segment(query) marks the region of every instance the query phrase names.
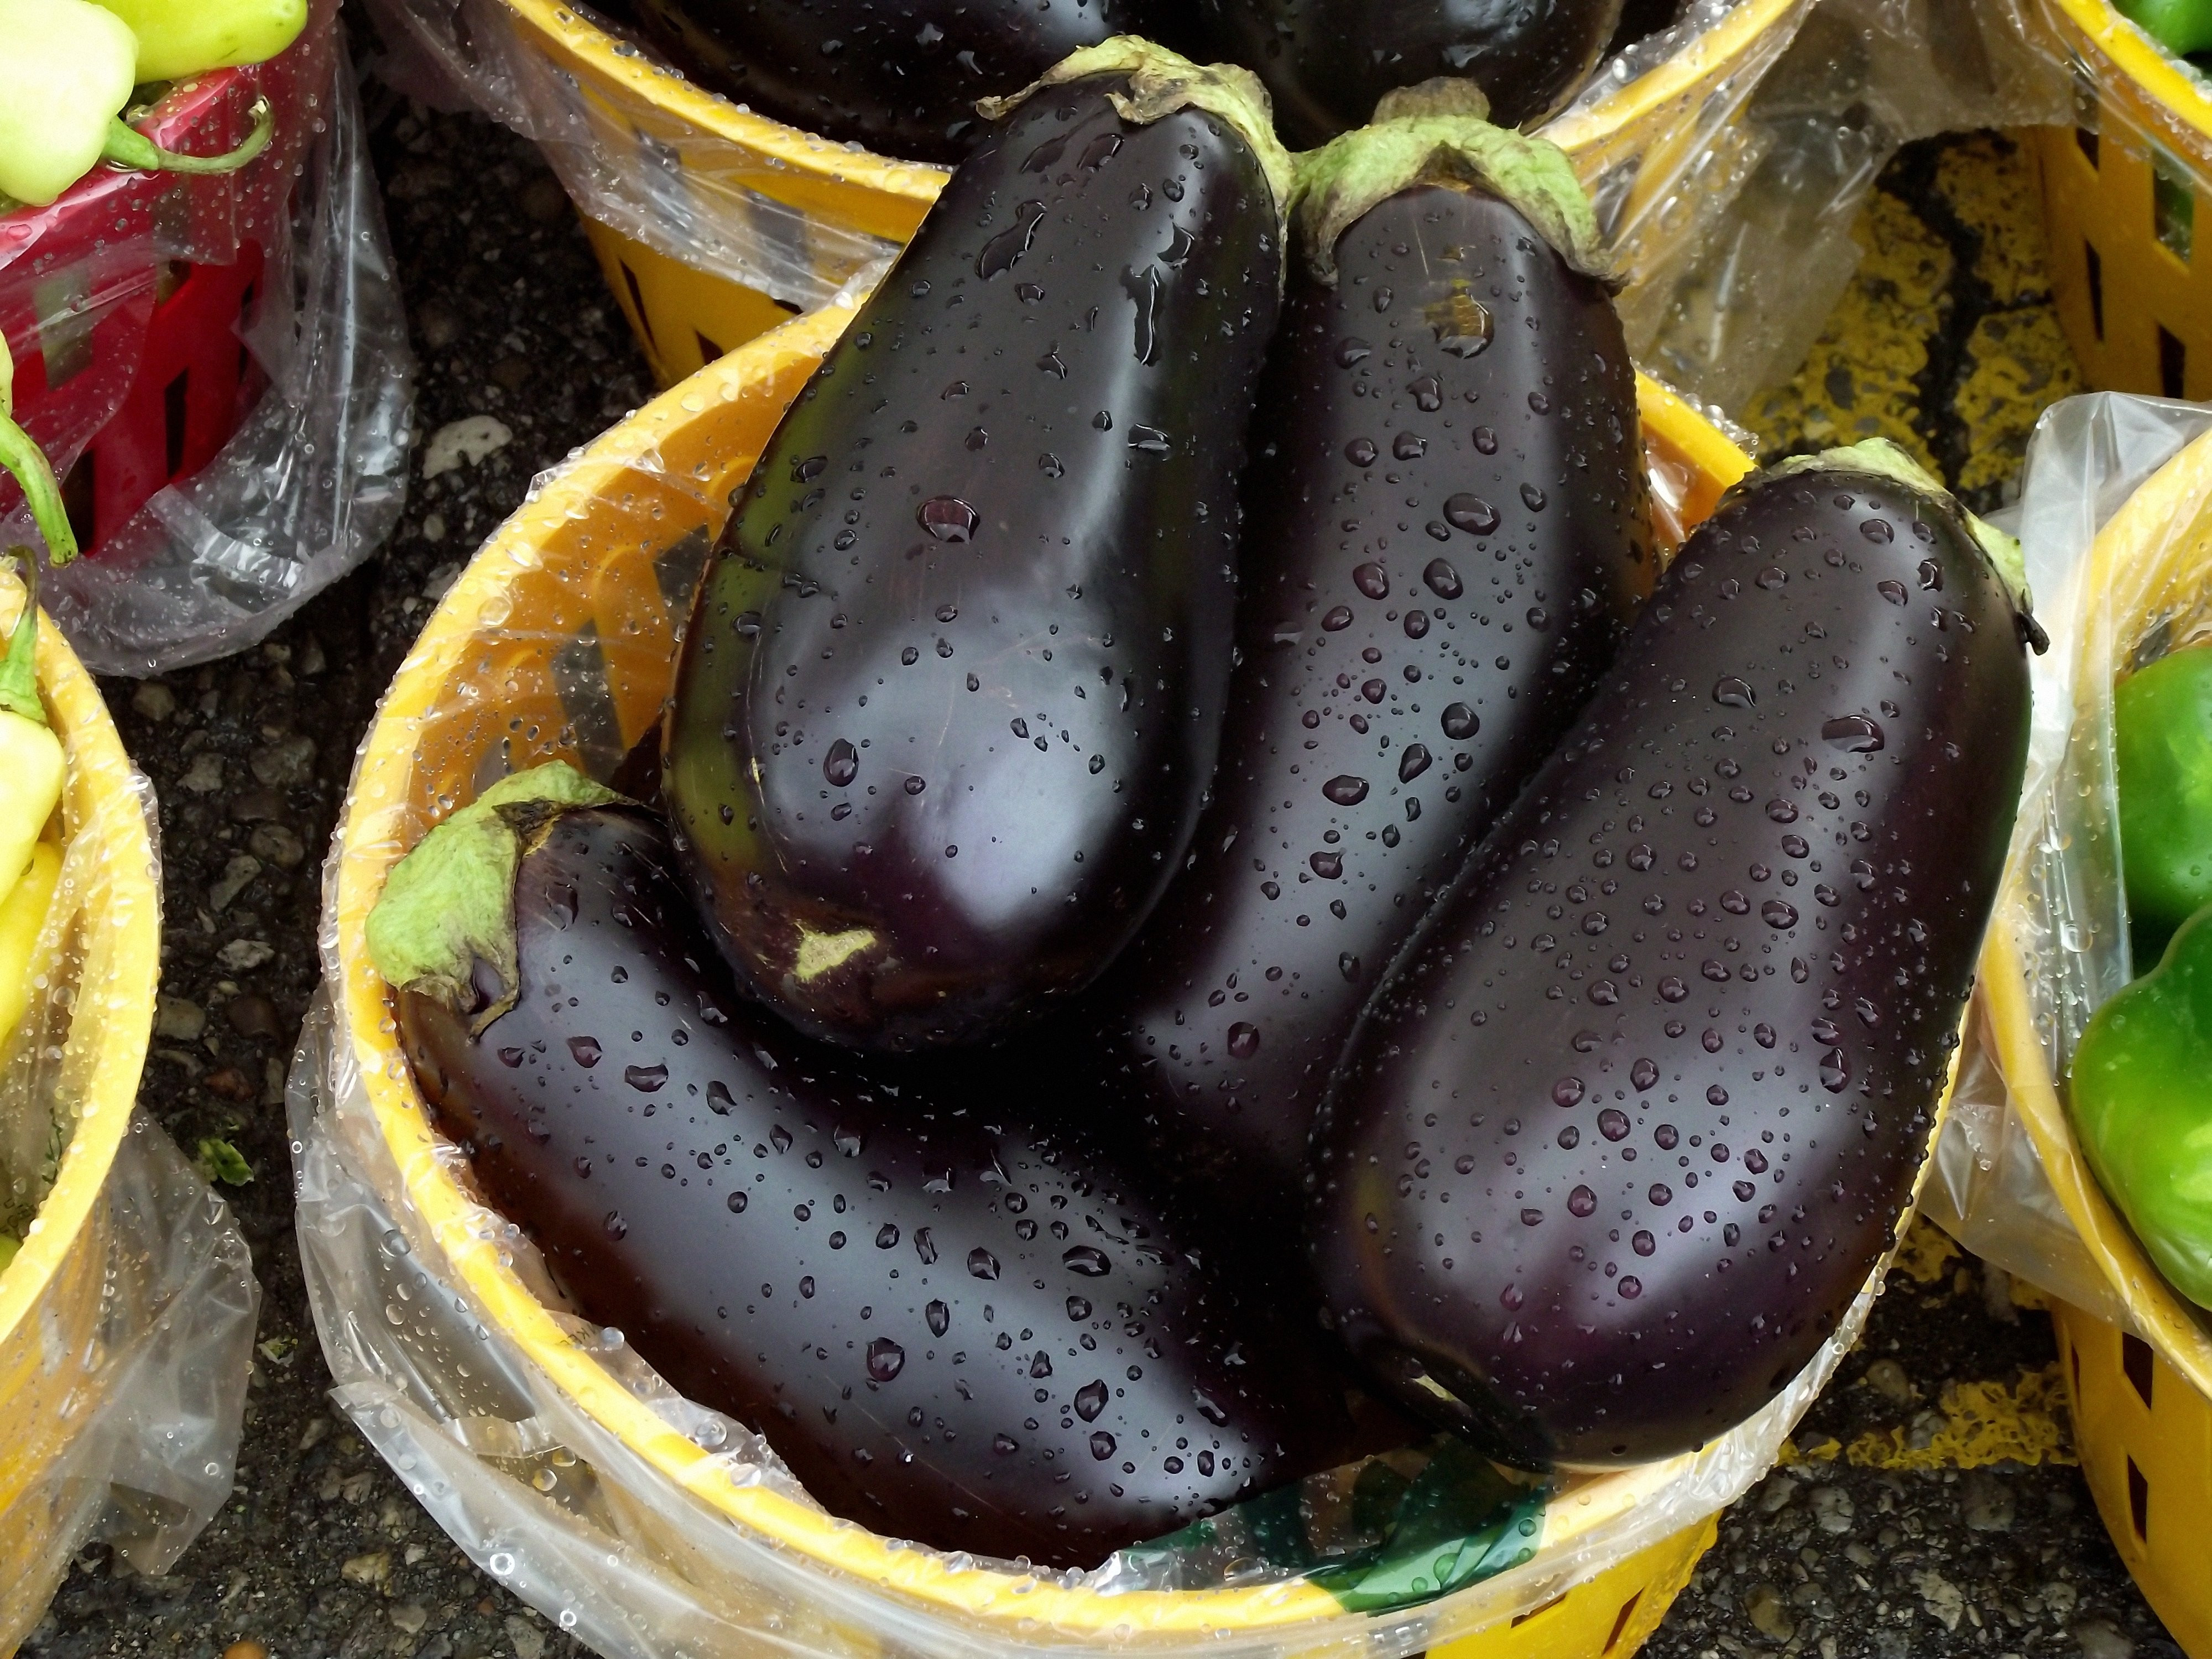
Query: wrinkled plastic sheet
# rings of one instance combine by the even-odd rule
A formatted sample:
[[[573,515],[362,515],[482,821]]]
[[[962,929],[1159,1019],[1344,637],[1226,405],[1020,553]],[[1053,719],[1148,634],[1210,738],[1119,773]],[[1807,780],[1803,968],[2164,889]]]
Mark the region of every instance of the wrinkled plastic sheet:
[[[2081,591],[2089,551],[2100,530],[2158,468],[2212,428],[2212,407],[2105,392],[2066,399],[2045,412],[2031,441],[2017,520],[2039,617],[2052,638],[2050,651],[2033,662],[2035,706],[2022,805],[1995,926],[2010,929],[2021,951],[2030,1009],[2050,1078],[2063,1079],[2089,1018],[2145,964],[2133,962],[2121,862],[2112,738],[2112,688],[2118,675],[2212,629],[2212,565],[2192,593],[2154,580],[2158,548],[2113,568],[2113,580],[2094,593]],[[2008,1098],[2001,1057],[1980,1025],[1922,1203],[1924,1212],[1971,1251],[2115,1325],[2142,1330],[2128,1296],[2100,1267],[2061,1204],[2035,1143]]]
[[[240,336],[267,386],[235,433],[208,465],[160,490],[91,556],[52,574],[42,590],[47,610],[92,672],[146,677],[248,648],[379,546],[399,519],[407,482],[413,370],[405,324],[353,78],[334,31],[335,0],[316,5],[307,42],[320,29],[324,45],[295,69],[321,89],[301,93],[279,124],[276,163],[258,162],[225,194],[226,179],[191,179],[179,191],[197,203],[189,215],[161,209],[90,254],[46,250],[52,234],[0,240],[0,310],[18,356],[64,351],[112,315],[132,319],[143,341],[164,270],[173,263],[228,264],[257,246],[268,264],[256,314]],[[94,362],[70,384],[67,410],[33,411],[27,424],[63,476],[129,393],[140,361],[124,332],[103,337]],[[37,544],[27,510],[0,521],[0,540]]]
[[[231,1495],[258,1297],[246,1243],[228,1209],[145,1114],[117,1099],[104,1109],[130,1112],[105,1178],[54,1273],[0,1342],[0,1652],[10,1652],[37,1622],[73,1554],[92,1539],[107,1541],[142,1574],[163,1573]],[[149,843],[113,833],[106,814],[153,815],[153,791],[136,773],[112,791],[88,787],[73,756],[62,873],[38,945],[34,999],[21,1024],[0,1043],[0,1228],[20,1238],[52,1224],[40,1211],[73,1149],[91,1081],[118,1041],[112,1019],[151,1012],[127,988],[134,973],[114,924],[112,859],[118,847]],[[156,869],[139,884],[150,907],[160,884]]]
[[[433,1170],[398,1168],[359,1068],[365,1049],[337,1003],[338,872],[356,845],[340,844],[326,872],[323,990],[307,1018],[288,1087],[303,1273],[338,1401],[419,1501],[479,1566],[599,1652],[629,1659],[788,1652],[824,1656],[980,1655],[1021,1646],[1179,1655],[1322,1655],[1395,1659],[1539,1609],[1575,1585],[1690,1528],[1737,1498],[1771,1467],[1787,1435],[1855,1341],[1883,1280],[1878,1269],[1813,1363],[1761,1412],[1692,1455],[1624,1475],[1571,1477],[1547,1499],[1547,1543],[1533,1557],[1443,1596],[1393,1610],[1201,1632],[994,1619],[900,1594],[738,1522],[708,1498],[717,1482],[764,1486],[811,1504],[766,1443],[738,1422],[676,1393],[612,1330],[576,1316],[519,1224],[481,1205],[433,1230],[409,1194]],[[589,557],[495,541],[478,559],[502,562],[450,693],[421,711],[403,743],[432,774],[474,764],[473,788],[558,754],[605,779],[623,757],[612,690],[665,665],[634,627],[618,639],[549,629],[545,582],[576,583],[581,617],[619,612],[623,582],[644,582],[679,616],[700,574],[708,526],[726,510],[703,482],[648,454],[594,488]],[[711,1455],[706,1471],[678,1483],[578,1404],[489,1310],[440,1239],[491,1246],[574,1343],[660,1420]],[[1244,1558],[1215,1559],[1164,1542],[1124,1551],[1094,1570],[1056,1574],[902,1546],[956,1572],[996,1571],[1101,1593],[1293,1584],[1300,1576]],[[396,854],[429,827],[416,808],[349,811],[347,833]],[[424,1156],[471,1191],[465,1154],[441,1139]],[[387,1048],[379,1062],[404,1078],[405,1062]],[[447,602],[475,604],[467,578]],[[559,478],[556,471],[532,487],[533,503]]]
[[[1822,0],[1747,103],[1727,163],[1735,183],[1699,234],[1673,245],[1674,263],[1625,295],[1620,303],[1632,353],[1648,371],[1711,404],[1741,411],[1759,391],[1793,374],[1850,283],[1861,253],[1850,231],[1881,169],[1902,143],[1948,131],[2062,123],[2074,119],[2073,87],[2038,0]]]

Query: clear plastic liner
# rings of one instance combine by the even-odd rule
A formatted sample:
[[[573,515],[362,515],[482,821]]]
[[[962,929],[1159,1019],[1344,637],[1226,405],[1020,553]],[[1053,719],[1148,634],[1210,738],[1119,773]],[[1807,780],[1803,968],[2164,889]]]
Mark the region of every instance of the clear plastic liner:
[[[10,243],[0,238],[0,317],[35,316],[34,340],[49,359],[118,307],[149,319],[163,270],[174,262],[225,264],[258,250],[267,264],[256,316],[240,338],[268,385],[236,432],[208,464],[160,490],[88,557],[53,574],[43,588],[48,611],[94,672],[147,676],[200,663],[250,647],[377,547],[398,521],[406,493],[413,366],[375,179],[368,164],[357,94],[331,19],[335,5],[319,5],[314,21],[331,43],[300,72],[320,74],[324,90],[298,98],[278,124],[295,126],[285,177],[297,178],[289,214],[275,187],[220,195],[184,220],[157,211],[140,229],[63,267],[30,256],[10,261]],[[120,406],[139,366],[137,353],[107,341],[73,396],[66,423],[33,421],[33,431],[62,474]],[[33,541],[25,509],[0,522],[0,539]],[[56,310],[55,283],[76,284],[82,296]]]
[[[1860,254],[1850,229],[1881,168],[1901,144],[1944,131],[2059,123],[2074,118],[2070,85],[2033,0],[1822,0],[1751,97],[1735,133],[1735,167],[1741,180],[1701,234],[1674,244],[1674,263],[1623,295],[1621,306],[1632,352],[1650,372],[1711,404],[1740,411],[1760,389],[1787,379],[1804,357],[1852,276]]]
[[[159,884],[151,787],[129,767],[93,683],[50,641],[41,642],[40,678],[67,758],[61,873],[35,951],[34,996],[20,1024],[0,1040],[0,1227],[24,1246],[0,1278],[0,1652],[11,1652],[35,1624],[76,1550],[99,1537],[145,1574],[163,1573],[231,1494],[258,1296],[246,1243],[228,1209],[134,1102],[152,1018],[159,945]],[[10,584],[0,606],[12,619],[21,590]]]
[[[575,1316],[520,1226],[475,1200],[465,1155],[435,1133],[410,1085],[384,994],[364,966],[349,970],[370,880],[445,814],[501,775],[558,756],[605,780],[665,697],[674,641],[730,490],[817,352],[769,336],[706,370],[532,486],[528,505],[479,553],[409,657],[363,749],[325,887],[324,991],[308,1017],[288,1088],[305,1279],[339,1403],[471,1559],[598,1651],[629,1659],[789,1652],[969,1656],[1024,1648],[1399,1658],[1531,1613],[1638,1553],[1677,1539],[1757,1481],[1857,1336],[1883,1277],[1875,1272],[1816,1359],[1761,1412],[1693,1454],[1627,1471],[1565,1476],[1548,1492],[1492,1488],[1493,1513],[1462,1512],[1434,1549],[1351,1557],[1352,1526],[1323,1514],[1357,1494],[1363,1470],[1326,1476],[1081,1571],[1052,1572],[884,1541],[821,1514],[763,1441],[732,1419],[674,1393],[613,1330]],[[1393,1473],[1417,1483],[1439,1465],[1392,1456]],[[825,343],[835,332],[805,319],[788,327]],[[1297,1534],[1286,1549],[1265,1541],[1278,1523]]]
[[[583,5],[562,4],[556,27],[612,37],[617,54],[647,70],[643,84],[600,76],[586,82],[556,56],[540,22],[506,0],[367,0],[389,52],[374,67],[396,88],[437,106],[475,106],[540,146],[574,201],[591,217],[672,259],[758,291],[802,312],[826,305],[858,276],[865,289],[896,254],[900,244],[827,211],[810,211],[799,203],[823,194],[757,149],[698,125],[672,122],[657,94],[686,83],[628,31]],[[865,155],[859,146],[805,139],[817,151]],[[916,163],[908,169],[916,179],[941,179],[942,170]],[[733,117],[750,112],[715,98]]]
[[[1995,927],[2008,929],[2021,957],[2021,982],[2045,1080],[2064,1078],[2075,1044],[2096,1008],[2130,981],[2133,963],[2120,859],[2112,740],[2112,688],[2116,677],[2212,622],[2212,558],[2199,557],[2186,582],[2170,580],[2177,545],[2151,541],[2111,562],[2089,557],[2100,531],[2151,476],[2212,427],[2212,408],[2111,393],[2063,399],[2043,415],[2031,441],[2017,519],[2038,616],[2051,635],[2051,650],[2033,662],[2035,708],[2021,810]],[[2063,1204],[2004,1077],[2004,1061],[1984,1023],[1923,1201],[1927,1213],[1971,1250],[2115,1324],[2145,1328],[2131,1292],[2113,1282]]]

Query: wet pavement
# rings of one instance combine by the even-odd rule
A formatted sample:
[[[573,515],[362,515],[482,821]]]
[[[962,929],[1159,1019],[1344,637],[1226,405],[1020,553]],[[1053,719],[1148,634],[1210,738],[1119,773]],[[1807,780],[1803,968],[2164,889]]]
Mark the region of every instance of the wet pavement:
[[[489,418],[498,447],[417,488],[391,546],[248,655],[159,681],[106,685],[125,739],[160,795],[165,854],[164,994],[142,1100],[187,1152],[220,1138],[242,1153],[252,1178],[224,1188],[252,1243],[265,1297],[235,1498],[167,1576],[142,1577],[97,1546],[82,1553],[24,1652],[45,1659],[114,1654],[197,1659],[541,1658],[583,1651],[466,1562],[329,1403],[293,1235],[282,1079],[316,978],[319,870],[357,741],[409,643],[480,539],[519,503],[531,478],[650,395],[646,371],[556,181],[528,146],[480,120],[417,110],[369,87],[374,143],[422,372],[416,427],[425,445],[453,422]],[[1654,1659],[1796,1653],[1831,1659],[2059,1655],[2096,1659],[2178,1659],[2178,1650],[2129,1583],[2071,1461],[2048,1316],[1923,1229],[1863,1343],[1796,1438],[1792,1461],[1723,1517],[1717,1542],[1645,1650]],[[2002,497],[2038,409],[2080,386],[2044,294],[2032,176],[2007,141],[1984,134],[1912,147],[1891,168],[1860,227],[1867,258],[1829,332],[1796,381],[1761,399],[1748,421],[1771,453],[1887,433],[1913,448],[1984,508]]]

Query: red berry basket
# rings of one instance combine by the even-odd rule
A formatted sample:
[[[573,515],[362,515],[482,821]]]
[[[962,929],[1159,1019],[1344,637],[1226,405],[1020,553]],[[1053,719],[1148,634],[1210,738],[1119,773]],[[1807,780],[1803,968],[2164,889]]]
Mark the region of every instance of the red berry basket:
[[[269,150],[236,174],[195,177],[97,168],[51,205],[0,215],[0,325],[15,362],[15,416],[53,460],[82,548],[92,555],[162,487],[206,465],[235,431],[265,385],[242,338],[273,278],[289,271],[289,204],[303,153],[325,122],[336,48],[334,3],[320,0],[300,40],[267,64],[212,72],[177,85],[137,125],[161,147],[196,154],[221,154],[248,136],[256,100],[267,99],[276,126]],[[0,488],[0,520],[21,505],[10,483]]]

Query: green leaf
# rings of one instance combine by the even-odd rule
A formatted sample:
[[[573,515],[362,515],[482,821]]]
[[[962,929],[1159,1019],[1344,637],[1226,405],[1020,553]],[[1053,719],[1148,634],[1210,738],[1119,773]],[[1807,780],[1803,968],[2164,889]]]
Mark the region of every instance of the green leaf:
[[[206,1138],[198,1142],[195,1164],[200,1174],[211,1183],[218,1182],[234,1187],[240,1187],[254,1180],[253,1171],[243,1155],[225,1139]]]

